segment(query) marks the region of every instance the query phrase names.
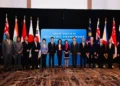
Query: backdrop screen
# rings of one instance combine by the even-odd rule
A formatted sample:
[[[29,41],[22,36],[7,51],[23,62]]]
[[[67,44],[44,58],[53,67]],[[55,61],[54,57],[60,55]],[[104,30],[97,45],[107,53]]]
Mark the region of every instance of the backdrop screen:
[[[48,29],[44,28],[41,30],[41,41],[44,37],[46,40],[47,46],[50,41],[50,38],[53,37],[54,37],[55,44],[59,43],[58,42],[58,39],[61,39],[62,40],[62,44],[64,44],[65,39],[66,40],[70,41],[69,42],[70,45],[72,41],[72,37],[74,37],[75,36],[78,43],[81,43],[81,38],[84,37],[86,41],[86,29],[56,29],[58,28],[54,29],[50,29],[52,28]],[[54,58],[55,60],[55,65],[58,65],[58,60],[57,55],[56,53]],[[80,63],[80,57],[78,54],[77,61],[77,65],[81,64]],[[70,54],[69,66],[70,65],[72,65],[72,58]],[[64,65],[64,52],[62,55],[62,65]],[[49,60],[49,55],[47,55],[47,59],[46,63],[48,66]]]

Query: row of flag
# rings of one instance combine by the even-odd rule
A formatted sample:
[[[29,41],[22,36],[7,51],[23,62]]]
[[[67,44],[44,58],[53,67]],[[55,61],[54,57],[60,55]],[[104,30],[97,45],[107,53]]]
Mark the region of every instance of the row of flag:
[[[115,20],[113,17],[113,21],[112,30],[111,37],[110,38],[115,46],[117,46],[116,32],[116,27]],[[102,39],[104,44],[106,45],[108,43],[108,39],[107,26],[107,19],[105,19],[105,23],[104,28]],[[99,43],[100,38],[101,40],[100,35],[101,37],[100,28],[100,22],[99,18],[98,18],[96,30],[96,43]],[[88,39],[87,39],[89,42],[90,38],[91,36],[92,38],[92,34],[91,23],[91,19],[89,19],[89,23],[88,32]],[[119,32],[120,30],[120,25],[119,27]],[[120,34],[119,33],[119,35],[120,35]],[[120,40],[119,39],[119,41],[120,41]]]
[[[24,15],[23,25],[22,32],[21,41],[22,43],[27,35],[28,37],[28,42],[31,42],[29,43],[33,42],[34,36],[33,31],[32,20],[32,16],[30,19],[30,25],[29,32],[28,36],[27,33],[26,22],[25,17]],[[15,19],[15,23],[13,37],[13,42],[17,41],[16,40],[16,37],[19,36],[18,22],[17,17],[16,15]],[[6,34],[9,34],[9,25],[7,15],[6,13],[6,19],[4,31],[3,38],[4,41],[6,38]],[[40,42],[40,37],[39,24],[39,19],[37,19],[37,23],[36,32],[35,36],[37,37],[37,41]],[[38,58],[42,57],[41,56],[41,50],[39,50]],[[32,56],[31,51],[30,49],[29,57],[31,57]]]
[[[117,46],[116,33],[116,27],[114,18],[113,17],[113,22],[112,31],[110,39],[112,39],[113,44],[116,46]],[[30,17],[30,26],[29,30],[28,39],[29,42],[33,42],[34,35],[33,32],[32,17]],[[103,43],[106,44],[108,43],[108,39],[107,28],[107,19],[105,19],[105,23],[104,28],[102,39],[103,39]],[[15,18],[15,23],[13,37],[13,41],[15,41],[17,36],[19,36],[19,35],[18,31],[19,33],[18,24],[17,15]],[[27,36],[26,21],[24,16],[23,24],[22,33],[21,40],[23,43],[24,38]],[[99,42],[101,33],[100,32],[100,21],[98,17],[96,32],[96,42],[98,43]],[[7,15],[6,13],[6,20],[5,24],[4,33],[3,40],[6,39],[6,34],[9,34],[9,25]],[[39,23],[39,19],[37,19],[37,23],[36,32],[35,36],[37,37],[37,41],[40,42],[40,38]],[[92,35],[91,23],[91,19],[89,19],[89,23],[88,34],[88,39],[86,40],[89,40]],[[120,31],[120,28],[119,29]]]
[[[33,42],[34,34],[33,33],[32,18],[31,16],[30,19],[30,23],[29,34],[27,34],[26,23],[25,17],[24,15],[23,25],[22,32],[21,41],[22,43],[24,39],[27,35],[28,37],[28,42],[31,42],[29,43]],[[113,17],[113,21],[112,30],[111,37],[110,38],[115,46],[115,52],[117,52],[117,44],[116,33],[116,29],[115,20]],[[105,19],[105,23],[104,28],[102,39],[104,44],[106,45],[108,43],[108,39],[107,26],[107,19]],[[16,37],[19,36],[18,31],[19,33],[18,24],[17,15],[15,18],[15,24],[13,37],[13,41],[16,41]],[[99,42],[101,33],[100,32],[100,19],[98,18],[96,30],[96,43],[98,43]],[[7,15],[6,13],[6,19],[4,31],[3,40],[6,39],[6,34],[9,34],[9,25]],[[37,37],[37,41],[40,42],[40,38],[39,23],[39,19],[37,19],[37,24],[35,36]],[[92,37],[91,21],[91,20],[90,18],[89,20],[89,24],[88,33],[88,37],[87,39],[89,42],[90,38],[91,37]],[[120,40],[120,33],[119,35],[119,42]],[[119,33],[120,31],[120,25],[119,27]]]
[[[23,26],[22,31],[21,42],[23,42],[23,40],[24,40],[26,36],[28,36],[28,42],[31,42],[29,43],[33,42],[34,35],[33,32],[32,20],[32,16],[30,19],[30,23],[29,34],[27,35],[26,22],[25,17],[24,15]],[[13,41],[15,42],[16,41],[16,37],[19,36],[18,22],[17,17],[16,15],[15,19],[15,23],[13,37]],[[3,38],[3,40],[6,39],[6,34],[9,34],[9,25],[7,15],[6,13],[6,19],[4,31]],[[37,19],[37,24],[35,36],[37,37],[37,41],[40,42],[40,37],[39,24],[39,19]]]
[[[115,19],[113,18],[112,32],[111,35],[110,40],[111,38],[113,45],[114,43],[115,49],[115,58],[117,54],[117,43],[116,32],[116,28]],[[107,28],[107,19],[105,19],[105,23],[104,28],[102,39],[103,40],[103,44],[107,45],[108,41],[108,37]],[[101,35],[100,30],[100,21],[98,17],[96,32],[96,42],[98,45],[100,38],[101,40],[100,35]],[[89,19],[89,23],[88,32],[88,39],[87,39],[89,42],[90,38],[91,36],[92,38],[92,34],[91,23],[91,19]],[[119,43],[120,41],[120,25],[119,28],[119,37],[118,35],[119,39]]]

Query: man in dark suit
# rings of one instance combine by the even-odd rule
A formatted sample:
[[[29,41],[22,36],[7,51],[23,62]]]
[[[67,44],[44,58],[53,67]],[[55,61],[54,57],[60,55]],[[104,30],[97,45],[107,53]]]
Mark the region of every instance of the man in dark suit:
[[[80,52],[80,56],[82,57],[80,58],[80,63],[81,65],[80,66],[82,68],[82,66],[84,65],[84,67],[86,67],[86,49],[87,49],[87,44],[85,43],[84,37],[82,38],[82,42],[80,43],[80,45],[79,45],[79,52]],[[84,63],[83,62],[84,62]],[[82,64],[83,63],[83,64]]]
[[[109,44],[108,44],[106,52],[108,57],[108,68],[112,69],[113,59],[115,51],[114,53],[115,50],[114,45],[114,43],[113,45],[111,38],[109,41]]]
[[[10,39],[10,35],[8,34],[7,33],[6,38],[7,39],[3,40],[2,46],[2,50],[4,62],[4,70],[6,71],[10,70],[12,62],[13,50],[13,44],[11,40]]]
[[[2,59],[3,61],[2,56],[2,44],[0,42],[0,66],[2,63]]]
[[[54,37],[51,37],[51,42],[48,43],[48,48],[49,60],[49,65],[51,68],[51,59],[52,61],[52,67],[54,67],[54,56],[56,52],[56,46],[54,42]]]
[[[37,42],[37,38],[35,36],[34,38],[34,43],[33,41],[31,50],[32,54],[32,67],[34,70],[34,65],[38,70],[38,55],[40,48],[40,44],[41,43]]]
[[[15,70],[21,70],[21,58],[22,56],[23,46],[21,42],[20,37],[18,35],[16,42],[14,42],[14,52],[15,66]]]
[[[120,43],[118,41],[117,50],[117,55],[119,67],[120,70]]]
[[[71,51],[72,57],[72,66],[75,67],[77,66],[77,54],[79,51],[79,47],[77,41],[76,43],[76,38],[74,37],[72,38],[73,42],[71,44],[70,53]]]
[[[89,65],[89,68],[92,68],[90,67],[95,68],[95,56],[96,52],[95,48],[94,39],[92,36],[90,39],[90,43],[88,45],[88,50],[89,58],[88,56],[89,62],[88,61]]]
[[[30,49],[30,45],[28,41],[28,37],[26,36],[23,43],[22,42],[23,46],[23,70],[24,68],[28,69],[29,68],[28,64],[29,66],[29,55]]]
[[[98,63],[99,68],[103,68],[104,59],[105,51],[105,47],[103,43],[102,44],[102,39],[100,39],[100,42],[97,46],[96,52],[97,50]]]

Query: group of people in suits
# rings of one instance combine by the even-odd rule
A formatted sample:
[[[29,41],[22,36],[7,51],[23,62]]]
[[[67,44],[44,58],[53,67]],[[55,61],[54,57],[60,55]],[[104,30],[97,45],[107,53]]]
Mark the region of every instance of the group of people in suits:
[[[28,38],[26,35],[24,42],[21,42],[21,40],[19,36],[17,37],[15,42],[12,42],[12,40],[10,40],[10,35],[8,34],[7,33],[6,38],[7,39],[3,40],[2,45],[2,52],[4,63],[4,70],[6,71],[11,70],[12,64],[12,58],[14,58],[14,63],[15,63],[14,67],[15,65],[15,70],[20,70],[26,68],[26,69],[29,68],[29,53],[31,52],[33,57],[32,60],[31,64],[33,69],[36,68],[38,68],[38,54],[40,49],[40,45],[38,41],[37,43],[37,37],[34,37],[34,42],[30,43],[28,42]]]
[[[34,41],[31,43],[28,42],[28,37],[26,36],[24,40],[24,42],[21,42],[19,35],[14,43],[10,39],[10,35],[8,34],[5,36],[7,37],[6,40],[3,40],[2,45],[2,53],[4,61],[4,67],[5,71],[10,70],[12,66],[11,64],[12,62],[12,57],[14,57],[15,65],[15,70],[20,70],[26,68],[26,69],[30,68],[29,65],[29,55],[30,51],[32,55],[31,61],[32,59],[31,65],[34,70],[34,68],[38,69],[38,64],[39,66],[38,59],[38,54],[40,49],[41,51],[41,64],[42,68],[46,68],[46,57],[48,53],[49,55],[49,67],[54,67],[54,57],[56,52],[58,59],[58,66],[61,67],[62,65],[62,59],[63,53],[61,52],[64,52],[65,66],[66,67],[70,66],[69,65],[69,63],[70,53],[72,57],[72,65],[73,67],[77,67],[77,56],[80,55],[80,67],[87,67],[86,65],[88,62],[88,67],[91,68],[95,68],[97,63],[99,68],[103,68],[105,59],[107,59],[108,67],[108,68],[112,68],[114,53],[114,45],[112,44],[112,40],[109,40],[109,44],[106,45],[106,47],[103,43],[102,39],[100,39],[99,44],[94,43],[94,38],[92,37],[90,38],[90,42],[85,42],[85,40],[83,36],[82,41],[79,45],[74,36],[72,39],[72,43],[70,44],[67,39],[63,45],[61,39],[59,39],[57,44],[55,44],[54,39],[54,37],[51,37],[51,41],[50,41],[47,46],[46,41],[45,37],[40,44],[38,41],[37,43],[37,37],[34,37]],[[120,61],[120,59],[120,45],[118,45],[118,55],[117,55]],[[120,67],[120,62],[119,63],[119,69]]]

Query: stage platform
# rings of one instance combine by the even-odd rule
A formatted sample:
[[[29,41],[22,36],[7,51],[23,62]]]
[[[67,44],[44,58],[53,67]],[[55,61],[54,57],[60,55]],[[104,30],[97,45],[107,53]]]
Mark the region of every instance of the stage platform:
[[[120,86],[120,70],[118,68],[110,69],[105,69],[107,68],[101,69],[97,68],[93,69],[89,68],[47,68],[44,70],[42,70],[41,68],[39,69],[31,70],[33,69],[18,71],[14,71],[6,72],[0,71],[0,86]]]

